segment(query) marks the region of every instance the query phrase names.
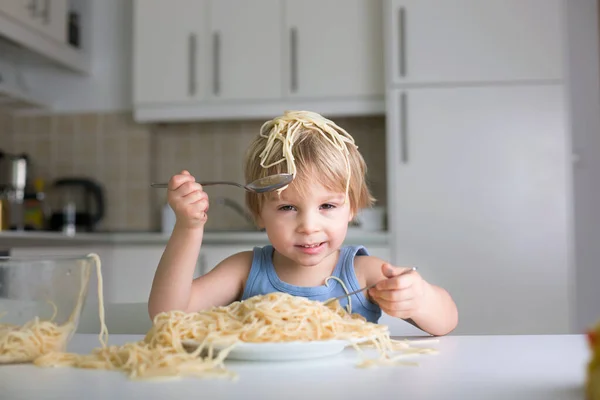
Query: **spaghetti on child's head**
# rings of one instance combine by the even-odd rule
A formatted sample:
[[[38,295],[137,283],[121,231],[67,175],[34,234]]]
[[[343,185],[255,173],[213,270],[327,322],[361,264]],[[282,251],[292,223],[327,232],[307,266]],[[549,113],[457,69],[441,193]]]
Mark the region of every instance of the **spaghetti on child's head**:
[[[374,201],[366,183],[366,165],[351,135],[333,122],[314,112],[302,111],[286,111],[283,115],[264,123],[259,133],[248,148],[245,165],[245,181],[250,182],[262,177],[282,173],[290,173],[294,175],[291,185],[300,193],[307,196],[309,184],[317,182],[330,191],[335,192],[346,193],[353,214],[363,208],[371,206]],[[246,197],[247,206],[255,218],[259,215],[263,203],[268,196],[278,195],[286,187],[275,193],[260,194],[247,192]]]

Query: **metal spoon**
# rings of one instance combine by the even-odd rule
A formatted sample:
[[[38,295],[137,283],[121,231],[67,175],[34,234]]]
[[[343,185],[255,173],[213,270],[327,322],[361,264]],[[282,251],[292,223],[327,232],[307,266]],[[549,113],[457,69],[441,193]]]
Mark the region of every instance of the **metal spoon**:
[[[344,298],[372,288],[376,286],[377,284],[381,282],[382,281],[380,281],[370,285],[369,285],[360,289],[340,296],[326,300],[323,305],[326,305],[336,300],[339,300]],[[403,275],[417,270],[417,267],[412,267],[412,268],[403,272],[399,275],[396,276],[401,276]]]
[[[260,178],[246,185],[243,185],[235,182],[227,181],[211,181],[199,182],[202,186],[217,185],[221,184],[237,186],[248,191],[259,193],[274,191],[275,190],[283,187],[291,182],[293,178],[293,174],[276,174]],[[168,188],[168,183],[151,183],[151,187],[156,188]]]

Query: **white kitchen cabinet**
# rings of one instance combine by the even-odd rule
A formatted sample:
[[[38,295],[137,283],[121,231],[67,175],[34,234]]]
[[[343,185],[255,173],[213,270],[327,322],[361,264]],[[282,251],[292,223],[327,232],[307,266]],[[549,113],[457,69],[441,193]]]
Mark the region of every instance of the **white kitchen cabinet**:
[[[178,0],[173,2],[137,0],[134,4],[134,119],[139,122],[177,121],[225,119],[269,118],[291,109],[310,109],[328,116],[353,115],[380,115],[384,113],[383,41],[381,27],[383,0],[259,0],[250,2],[243,0]],[[163,29],[156,29],[158,23]]]
[[[128,334],[145,335],[152,327],[152,321],[149,316],[147,299],[146,301],[135,303],[104,303],[105,322],[108,329],[109,335],[118,334]],[[98,335],[100,331],[100,322],[98,304],[90,303],[86,303],[83,309],[77,332],[87,334],[93,334]]]
[[[280,98],[282,94],[282,40],[279,22],[282,8],[280,0],[212,0],[209,4],[210,9],[211,47],[211,68],[212,76],[208,80],[211,84],[211,94],[217,100],[255,100]]]
[[[137,0],[134,2],[133,55],[134,102],[138,104],[197,102],[207,97],[209,89],[209,83],[206,78],[209,74],[209,40],[207,14],[206,9],[208,0],[178,0],[174,2],[159,0]]]
[[[0,3],[0,13],[1,13],[23,24],[27,25],[31,25],[34,18],[34,10],[32,2],[26,2],[22,0],[5,0]]]
[[[68,0],[3,0],[0,6],[0,11],[20,23],[42,34],[65,44],[67,40],[67,28]]]
[[[75,47],[69,44],[67,38],[67,29],[69,9],[69,0],[2,0],[0,4],[0,38],[11,42],[17,46],[9,46],[12,50],[8,52],[3,52],[3,62],[8,65],[18,65],[21,72],[28,76],[43,77],[57,66],[65,70],[82,75],[90,75],[91,67],[91,53],[88,47],[83,48]],[[50,104],[43,93],[44,82],[39,85],[32,84],[27,98],[35,99],[35,103]],[[91,20],[90,8],[85,5],[78,11],[85,22]],[[84,23],[81,27],[81,34],[90,40],[92,32],[90,25]],[[42,66],[49,62],[52,67],[48,69]],[[6,82],[7,86],[14,85],[14,82]],[[65,76],[61,75],[59,81],[63,81]],[[87,44],[89,40],[84,40],[83,47]],[[87,4],[89,0],[81,2]]]
[[[106,269],[105,285],[110,296],[107,302],[121,304],[138,303],[147,302],[149,297],[155,273],[165,248],[165,245],[122,245],[120,246],[114,246],[112,252],[112,263]]]
[[[388,246],[372,246],[366,245],[365,247],[369,253],[369,255],[377,257],[385,261],[390,262],[391,262],[391,254],[390,250]]]
[[[381,27],[382,13],[382,0],[285,0],[285,23],[287,39],[288,91],[290,96],[302,98],[355,97],[383,96],[384,90],[383,40]]]
[[[240,252],[252,250],[253,246],[247,245],[204,245],[201,249],[199,259],[199,269],[200,275],[204,275],[210,271],[226,258]]]
[[[10,257],[27,257],[40,258],[45,256],[54,257],[83,257],[92,252],[100,254],[99,247],[86,245],[84,246],[64,246],[55,247],[51,246],[27,247],[15,247],[10,249]]]
[[[56,40],[63,43],[67,43],[68,35],[67,36],[68,16],[69,11],[68,4],[68,0],[43,0],[41,3],[41,7],[39,15],[41,22],[40,29],[51,37]]]
[[[27,9],[27,14],[24,19],[29,26],[42,34],[47,36],[62,43],[67,43],[68,0],[11,0],[20,3],[22,9]]]
[[[569,331],[569,189],[570,153],[566,128],[563,85],[547,85],[397,89],[388,92],[387,154],[389,177],[389,211],[393,260],[396,264],[417,266],[424,278],[449,290],[458,305],[460,321],[456,333],[469,334],[565,333]]]
[[[137,0],[134,5],[134,95],[136,104],[166,104],[197,103],[208,100],[212,101],[275,98],[281,97],[281,41],[278,21],[281,7],[279,0],[262,0],[250,2],[239,0],[212,1],[208,0],[179,0],[175,2],[166,2],[159,0]],[[165,29],[156,29],[157,24]]]
[[[562,20],[562,0],[386,0],[385,13],[386,62],[388,83],[397,84],[432,84],[550,80],[563,79]]]

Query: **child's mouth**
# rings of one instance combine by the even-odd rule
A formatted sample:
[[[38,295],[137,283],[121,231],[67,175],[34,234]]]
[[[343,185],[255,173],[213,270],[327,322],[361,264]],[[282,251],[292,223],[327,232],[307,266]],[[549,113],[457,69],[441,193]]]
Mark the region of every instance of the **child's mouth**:
[[[299,248],[301,251],[307,254],[314,254],[320,251],[322,248],[325,242],[319,242],[319,243],[296,245],[295,247]]]

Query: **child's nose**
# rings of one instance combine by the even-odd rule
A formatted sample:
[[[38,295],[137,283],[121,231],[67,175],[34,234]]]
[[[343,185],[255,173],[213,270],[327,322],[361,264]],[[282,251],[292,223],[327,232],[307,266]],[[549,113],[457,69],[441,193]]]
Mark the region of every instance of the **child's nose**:
[[[299,217],[298,231],[302,233],[309,234],[320,230],[320,225],[318,216],[313,213],[308,212],[306,213],[302,213]]]

